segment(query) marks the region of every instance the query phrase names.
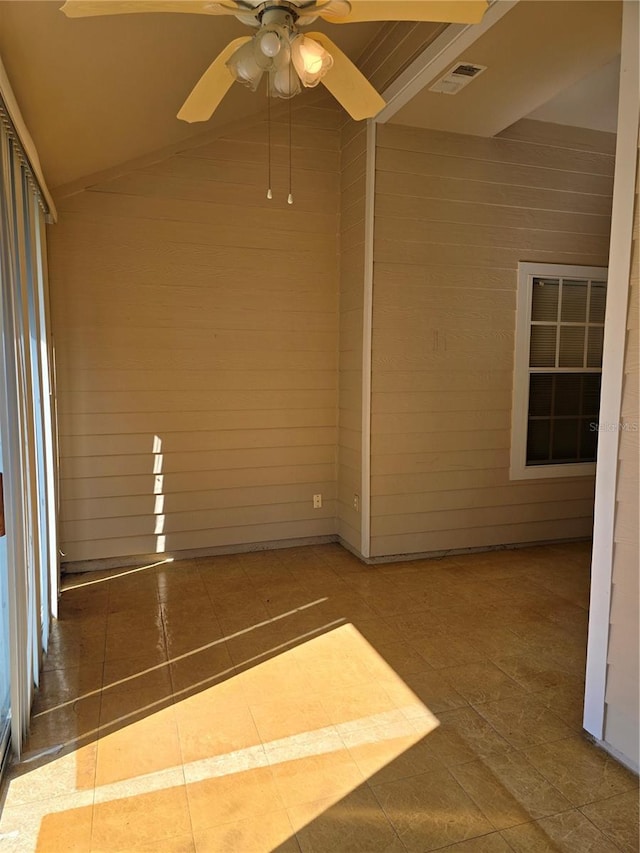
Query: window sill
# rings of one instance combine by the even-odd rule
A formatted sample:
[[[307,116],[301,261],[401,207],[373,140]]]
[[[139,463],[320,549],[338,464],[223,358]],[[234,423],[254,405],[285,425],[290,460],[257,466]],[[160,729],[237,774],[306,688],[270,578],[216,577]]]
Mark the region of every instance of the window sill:
[[[582,476],[595,476],[596,468],[596,462],[556,464],[529,466],[511,466],[509,476],[511,480],[523,480],[557,478],[572,478]]]

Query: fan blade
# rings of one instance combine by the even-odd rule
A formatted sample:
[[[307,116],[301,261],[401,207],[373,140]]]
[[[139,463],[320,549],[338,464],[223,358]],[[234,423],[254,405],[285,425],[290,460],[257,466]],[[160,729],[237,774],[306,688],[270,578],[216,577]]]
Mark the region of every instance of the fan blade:
[[[226,65],[227,60],[242,46],[252,39],[248,36],[235,39],[228,44],[204,73],[184,103],[177,115],[178,119],[191,123],[205,121],[209,119],[233,83],[234,78]]]
[[[360,120],[373,117],[385,106],[385,101],[348,57],[323,33],[312,32],[304,34],[321,44],[333,56],[333,67],[322,77],[321,82],[355,120]]]
[[[349,14],[351,7],[351,3],[346,0],[304,0],[304,2],[298,2],[296,10],[297,19],[304,26],[321,16],[331,21],[335,19],[344,17]]]
[[[487,0],[350,0],[351,11],[345,14],[341,13],[337,7],[334,12],[331,6],[324,10],[320,10],[318,14],[325,19],[334,23],[349,23],[379,21],[424,21],[473,24],[480,22],[488,6]]]
[[[245,3],[232,0],[218,0],[214,2],[207,0],[66,0],[60,11],[70,18],[123,14],[168,12],[216,15],[231,15],[247,10]]]

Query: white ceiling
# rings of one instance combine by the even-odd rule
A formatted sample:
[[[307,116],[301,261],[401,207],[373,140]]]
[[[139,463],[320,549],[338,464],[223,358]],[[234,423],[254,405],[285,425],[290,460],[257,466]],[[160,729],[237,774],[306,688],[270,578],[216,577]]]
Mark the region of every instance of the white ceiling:
[[[511,10],[461,54],[451,59],[451,66],[460,61],[487,66],[486,70],[455,96],[428,91],[429,85],[442,75],[438,74],[416,96],[393,116],[392,123],[483,136],[494,136],[521,118],[527,117],[615,59],[620,51],[622,3],[618,0],[520,0]],[[590,81],[574,92],[573,109],[567,111],[565,123],[585,121],[590,108],[583,100],[591,97]],[[565,97],[548,121],[558,121],[567,105]]]
[[[617,129],[619,78],[620,74],[620,56],[617,57],[552,98],[547,103],[530,113],[527,117],[534,120],[587,128],[595,130],[615,133]]]

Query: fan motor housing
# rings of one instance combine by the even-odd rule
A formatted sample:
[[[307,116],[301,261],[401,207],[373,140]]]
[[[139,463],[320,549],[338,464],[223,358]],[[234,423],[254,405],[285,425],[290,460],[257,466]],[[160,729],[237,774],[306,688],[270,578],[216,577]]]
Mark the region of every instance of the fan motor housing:
[[[284,27],[290,30],[294,28],[297,17],[288,7],[288,3],[282,3],[281,5],[265,4],[267,7],[260,12],[257,17],[258,21],[261,26],[279,26]]]
[[[255,26],[260,26],[267,23],[276,23],[280,25],[284,25],[293,26],[299,17],[299,9],[297,5],[289,0],[267,0],[267,2],[260,3],[252,9],[239,7],[236,16],[243,22]],[[282,15],[286,15],[289,19],[286,23],[283,19]],[[272,17],[272,13],[278,16]]]

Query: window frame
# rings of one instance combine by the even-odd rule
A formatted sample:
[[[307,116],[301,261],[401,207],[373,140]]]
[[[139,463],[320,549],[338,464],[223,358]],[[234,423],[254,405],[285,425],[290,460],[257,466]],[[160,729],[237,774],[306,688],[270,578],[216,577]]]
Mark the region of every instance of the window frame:
[[[569,478],[579,476],[594,476],[596,467],[596,462],[553,463],[540,465],[526,465],[528,426],[529,390],[532,296],[534,278],[566,278],[608,280],[608,268],[604,267],[526,262],[519,262],[518,267],[515,342],[512,405],[510,463],[510,480],[558,478]],[[547,371],[561,373],[557,368]]]

